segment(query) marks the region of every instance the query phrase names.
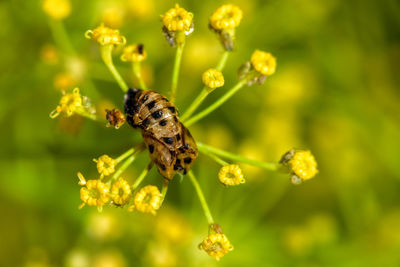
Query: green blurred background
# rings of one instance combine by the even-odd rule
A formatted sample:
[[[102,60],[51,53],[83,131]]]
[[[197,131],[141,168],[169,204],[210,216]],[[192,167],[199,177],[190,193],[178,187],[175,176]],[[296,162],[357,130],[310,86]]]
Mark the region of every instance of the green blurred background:
[[[237,81],[236,72],[239,65],[248,60],[255,49],[270,51],[278,58],[277,72],[262,85],[243,89],[221,108],[190,129],[197,140],[250,157],[276,162],[282,154],[293,147],[311,149],[318,161],[320,173],[314,178],[297,187],[289,183],[289,177],[242,165],[248,183],[238,187],[225,188],[217,181],[218,164],[201,155],[194,167],[216,221],[220,223],[235,249],[218,263],[196,247],[207,234],[207,224],[192,186],[186,178],[173,180],[164,205],[156,216],[128,212],[120,208],[106,207],[102,213],[91,207],[77,210],[80,203],[77,171],[82,171],[88,179],[98,176],[92,159],[104,154],[116,157],[141,139],[140,133],[126,126],[117,131],[78,117],[50,119],[49,114],[57,105],[63,90],[79,86],[83,95],[88,95],[100,110],[113,106],[121,108],[123,95],[100,59],[97,44],[84,38],[84,32],[95,27],[102,21],[119,28],[130,43],[142,42],[149,54],[144,66],[145,79],[150,86],[163,94],[169,89],[174,50],[168,46],[161,33],[160,16],[176,3],[168,0],[72,1],[72,14],[63,22],[78,56],[67,56],[53,37],[48,18],[42,11],[40,1],[8,0],[0,2],[1,70],[0,121],[1,125],[0,192],[0,266],[110,266],[400,266],[400,96],[399,92],[400,46],[400,5],[398,1],[345,0],[233,0],[245,13],[237,33],[237,45],[224,72],[227,87],[216,90],[204,104],[211,103]],[[201,73],[216,64],[222,51],[215,35],[207,29],[208,16],[224,2],[205,0],[201,1],[177,1],[194,14],[195,31],[187,40],[179,86],[178,107],[184,110],[201,89]],[[132,182],[147,162],[147,154],[143,154],[124,176]],[[134,85],[129,66],[121,62],[116,54],[115,63],[130,85]],[[153,169],[145,184],[162,185],[161,176]]]

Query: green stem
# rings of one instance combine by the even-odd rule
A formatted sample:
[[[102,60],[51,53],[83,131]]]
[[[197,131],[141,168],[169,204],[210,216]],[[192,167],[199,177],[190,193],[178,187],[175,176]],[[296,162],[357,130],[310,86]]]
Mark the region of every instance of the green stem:
[[[182,122],[189,118],[194,112],[201,104],[208,95],[210,92],[206,86],[204,86],[202,90],[190,106],[185,112],[182,116],[181,119]],[[227,60],[229,56],[229,51],[225,51],[222,56],[216,67],[217,70],[222,71],[225,66]]]
[[[131,155],[135,152],[135,148],[132,148],[128,150],[121,155],[117,158],[116,157],[116,162],[119,163],[126,158]]]
[[[76,55],[76,53],[65,30],[64,23],[60,20],[49,19],[49,25],[54,39],[57,45],[65,54],[72,55]]]
[[[229,152],[212,147],[199,142],[197,142],[197,144],[199,151],[207,155],[212,154],[214,154],[231,160],[236,162],[240,162],[259,167],[267,170],[274,171],[278,171],[279,167],[279,164],[277,163],[266,162],[249,159]]]
[[[113,178],[109,181],[115,181],[130,165],[135,161],[137,154],[135,153],[125,160],[122,164],[114,174],[112,177]]]
[[[141,89],[146,90],[148,89],[145,83],[144,82],[141,71],[141,63],[139,62],[133,62],[132,65],[133,72],[138,81],[141,88]]]
[[[162,204],[164,200],[168,190],[169,182],[168,180],[164,179],[164,181],[161,193],[161,204]]]
[[[222,56],[216,67],[217,70],[222,71],[224,68],[226,64],[228,58],[230,54],[230,52],[229,51],[225,51]]]
[[[132,184],[132,189],[135,190],[140,184],[144,179],[145,178],[152,167],[153,166],[153,162],[150,162],[147,166],[142,172],[139,176],[135,181],[133,185]]]
[[[201,152],[205,154],[209,157],[215,161],[219,164],[223,166],[229,165],[229,163],[228,163],[216,155],[215,154],[204,151]]]
[[[189,171],[188,175],[195,189],[201,204],[204,213],[206,218],[207,218],[208,224],[214,224],[214,220],[213,219],[210,211],[208,206],[201,188],[197,180],[192,171]]]
[[[76,110],[75,113],[81,116],[92,120],[95,121],[103,122],[103,120],[96,116],[98,115],[91,113],[90,113],[83,110],[82,111],[78,110]]]
[[[223,104],[247,83],[247,79],[244,79],[240,81],[226,93],[220,98],[207,108],[202,111],[196,115],[190,118],[185,124],[187,127],[193,124],[207,115],[219,107]]]
[[[183,43],[179,45],[178,44],[176,52],[174,65],[173,69],[172,80],[171,89],[170,100],[171,102],[175,102],[177,89],[178,84],[178,80],[181,62],[184,45],[184,43]]]
[[[113,47],[112,43],[107,45],[102,45],[100,49],[101,51],[101,56],[104,62],[119,85],[121,89],[125,92],[128,91],[129,87],[128,86],[118,71],[115,67],[112,60],[112,53]]]

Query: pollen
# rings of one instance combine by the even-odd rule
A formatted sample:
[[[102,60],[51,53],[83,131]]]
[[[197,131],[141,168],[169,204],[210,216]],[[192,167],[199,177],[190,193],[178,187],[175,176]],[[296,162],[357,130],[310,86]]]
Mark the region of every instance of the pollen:
[[[112,158],[107,155],[103,155],[97,159],[93,159],[93,161],[97,163],[97,169],[99,173],[101,178],[102,178],[105,176],[107,176],[115,172],[115,165],[117,164],[116,160]]]
[[[78,109],[82,107],[82,97],[79,92],[79,88],[75,88],[72,93],[68,93],[63,95],[58,105],[55,110],[53,110],[50,114],[50,118],[54,119],[62,113],[64,113],[68,116],[71,116]]]
[[[206,71],[205,71],[202,76],[202,80],[203,82],[208,88],[213,89],[221,87],[224,85],[224,78],[222,72],[218,70],[214,69],[210,69]]]
[[[165,13],[162,17],[162,21],[164,26],[169,30],[167,31],[189,31],[191,27],[193,19],[193,13],[189,12],[183,8],[179,7],[178,3],[174,8],[172,8]]]
[[[227,4],[220,7],[211,15],[210,20],[210,25],[216,30],[234,29],[235,28],[239,26],[243,16],[242,10],[238,7],[234,5],[230,4]]]
[[[56,20],[60,20],[64,19],[70,15],[71,11],[71,5],[69,0],[44,0],[42,3],[42,8],[45,13],[50,17]]]
[[[276,61],[275,57],[271,54],[263,51],[257,50],[252,54],[251,59],[251,63],[254,69],[258,72],[264,75],[271,75],[275,73],[276,67]]]
[[[121,60],[125,62],[141,62],[145,60],[147,56],[147,52],[144,49],[142,44],[133,44],[135,45],[130,45],[125,47],[121,56]]]
[[[81,208],[86,204],[90,206],[97,206],[100,211],[102,207],[102,206],[108,203],[110,198],[109,193],[109,187],[104,183],[98,180],[90,180],[86,181],[80,172],[79,174],[78,172],[78,176],[80,180],[79,184],[83,185],[83,186],[80,191],[80,197],[83,203],[78,207]]]
[[[294,174],[303,180],[307,180],[312,178],[318,173],[317,164],[317,163],[314,157],[309,150],[300,150],[295,152],[292,159],[291,160],[291,167]]]
[[[208,253],[208,255],[209,255],[219,261],[224,255],[233,250],[233,247],[229,241],[225,234],[219,233],[215,233],[211,234],[206,238],[203,241],[198,247]]]
[[[158,210],[161,204],[161,195],[159,190],[156,186],[148,185],[144,187],[135,195],[134,200],[134,205],[135,209],[139,211],[139,212],[156,214],[156,210]]]
[[[220,182],[225,185],[229,185],[231,186],[238,185],[246,182],[243,175],[242,170],[239,166],[240,165],[232,164],[231,165],[227,165],[222,167],[219,172],[218,175]]]
[[[97,42],[101,45],[103,45],[101,46],[113,44],[111,45],[124,45],[126,42],[126,38],[118,32],[120,31],[115,29],[114,29],[104,26],[104,24],[102,24],[93,30],[90,30],[86,31],[85,36],[87,39],[91,39]]]
[[[111,188],[111,195],[113,203],[117,205],[124,205],[128,203],[132,195],[132,191],[130,186],[128,182],[124,179],[123,178],[119,178],[116,182],[114,182]]]

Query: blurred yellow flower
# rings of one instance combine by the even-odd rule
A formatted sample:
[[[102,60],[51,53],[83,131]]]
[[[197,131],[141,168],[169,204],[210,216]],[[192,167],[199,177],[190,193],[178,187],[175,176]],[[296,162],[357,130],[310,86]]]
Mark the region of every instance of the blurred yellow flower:
[[[154,10],[154,0],[145,0],[147,1],[139,0],[128,0],[124,2],[127,4],[128,13],[129,11],[133,16],[134,17],[142,19],[150,18],[152,14],[153,16]]]
[[[112,158],[107,155],[103,155],[97,159],[93,159],[93,161],[97,163],[97,169],[99,173],[101,176],[99,177],[103,178],[105,176],[107,176],[115,172],[115,165],[117,164],[116,160]]]
[[[114,28],[119,28],[122,26],[124,17],[124,10],[122,6],[116,5],[115,6],[111,6],[104,9],[101,14],[101,20],[106,26]]]
[[[60,113],[64,112],[67,116],[71,116],[78,108],[82,107],[82,98],[79,92],[79,88],[75,88],[72,93],[68,93],[63,95],[58,105],[55,110],[54,110],[49,114],[52,119],[57,117]]]
[[[77,82],[75,78],[69,73],[60,73],[56,75],[53,82],[55,88],[60,91],[65,91],[72,87],[76,86]]]
[[[267,52],[257,50],[252,54],[251,59],[251,63],[255,70],[260,73],[264,75],[271,75],[275,73],[276,65],[276,61],[275,57],[271,54]]]
[[[114,29],[104,26],[104,24],[102,24],[93,30],[89,30],[85,32],[85,36],[87,39],[91,39],[97,42],[101,45],[107,45],[111,44],[116,45],[124,45],[126,42],[126,38],[119,33],[119,30]]]
[[[59,61],[59,56],[57,48],[53,45],[51,44],[47,44],[43,46],[40,51],[40,57],[43,62],[50,65],[54,65],[58,63]]]
[[[188,31],[190,28],[192,24],[193,17],[193,13],[187,11],[183,8],[179,7],[177,3],[175,7],[176,8],[172,8],[165,13],[162,18],[163,25],[169,30],[167,31]]]
[[[238,185],[244,183],[245,183],[245,181],[241,168],[238,166],[240,165],[232,164],[231,165],[227,165],[222,167],[219,172],[218,175],[220,182],[225,185],[231,185],[229,186]]]
[[[147,53],[144,49],[144,48],[143,44],[133,44],[135,45],[130,45],[125,47],[121,56],[121,60],[125,62],[141,62],[146,59],[147,55]]]
[[[161,194],[159,190],[156,186],[148,185],[144,187],[135,195],[134,200],[134,208],[140,212],[147,213],[151,213],[154,215],[156,214],[156,210],[158,210],[161,204]]]
[[[203,73],[202,78],[203,83],[208,87],[208,88],[213,89],[220,87],[222,87],[224,84],[224,78],[222,72],[216,69],[209,69]]]
[[[131,188],[129,184],[125,179],[121,178],[120,178],[112,184],[111,191],[111,195],[113,203],[119,205],[124,205],[128,203],[132,194]]]
[[[81,208],[86,204],[90,206],[97,206],[101,212],[102,206],[109,202],[110,197],[109,196],[109,189],[108,185],[98,180],[90,180],[86,181],[82,174],[78,171],[78,177],[80,180],[79,184],[83,186],[80,191],[80,197],[83,203],[78,207]]]
[[[199,248],[204,250],[206,252],[212,257],[216,259],[217,261],[224,256],[224,255],[233,250],[233,247],[229,241],[225,234],[219,233],[213,233],[215,234],[211,234],[205,239],[203,241],[199,246]]]
[[[71,4],[69,0],[43,0],[42,4],[42,8],[47,15],[52,18],[58,20],[60,20],[64,19],[70,15],[71,11]]]
[[[239,26],[243,16],[242,10],[238,7],[234,5],[230,4],[227,4],[220,7],[214,12],[210,18],[210,23],[213,28],[217,30],[232,29],[233,29]]]
[[[309,150],[300,150],[295,152],[293,157],[291,160],[291,167],[293,172],[300,178],[304,180],[307,180],[313,178],[318,172],[317,167],[317,163],[314,157]]]

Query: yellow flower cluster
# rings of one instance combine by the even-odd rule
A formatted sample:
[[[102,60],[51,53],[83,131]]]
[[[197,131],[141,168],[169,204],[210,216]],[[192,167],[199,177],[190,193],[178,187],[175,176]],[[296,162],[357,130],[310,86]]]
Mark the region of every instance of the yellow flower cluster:
[[[87,39],[91,39],[97,42],[101,45],[124,45],[126,42],[126,38],[119,33],[119,30],[114,29],[104,26],[104,24],[102,24],[93,30],[90,30],[86,31],[85,36]]]
[[[130,45],[125,47],[121,56],[121,60],[125,62],[141,62],[146,59],[147,55],[147,53],[144,49],[143,45],[141,44],[136,44],[134,45]]]
[[[187,31],[191,29],[193,18],[193,13],[189,12],[183,8],[179,7],[178,3],[174,8],[172,8],[165,13],[162,18],[163,25],[169,30],[167,31]]]
[[[221,87],[224,85],[224,78],[222,72],[216,69],[210,69],[206,71],[205,71],[202,76],[202,80],[203,82],[208,88],[213,89]]]
[[[75,88],[72,93],[68,93],[63,95],[58,105],[55,110],[53,110],[50,114],[50,118],[54,119],[62,113],[64,113],[68,116],[70,116],[80,108],[82,107],[82,98],[79,92],[79,88]]]
[[[56,20],[60,20],[64,19],[70,15],[71,11],[71,5],[69,0],[44,0],[42,3],[42,8],[45,13],[50,17]]]
[[[275,73],[276,65],[276,61],[275,57],[271,54],[263,51],[257,50],[252,54],[251,59],[251,63],[255,70],[260,73],[267,76],[271,75]]]
[[[216,259],[217,261],[224,256],[224,255],[233,250],[233,247],[229,241],[225,234],[219,233],[213,233],[203,240],[203,241],[199,246],[200,249],[202,249],[206,252],[212,257]]]
[[[118,180],[114,182],[111,188],[111,194],[113,203],[120,206],[124,205],[128,203],[132,194],[131,186],[129,184],[125,179],[121,178],[118,179]]]
[[[295,152],[293,157],[291,160],[291,166],[292,170],[297,176],[303,180],[307,180],[313,178],[318,172],[317,167],[317,163],[314,157],[309,150],[300,150]]]
[[[80,180],[79,184],[83,186],[80,191],[80,197],[83,203],[78,207],[81,208],[86,204],[90,206],[97,206],[100,211],[103,205],[109,202],[110,197],[109,193],[109,189],[108,185],[98,180],[90,180],[86,181],[82,174],[78,173],[78,177]]]
[[[115,166],[117,163],[115,159],[113,159],[107,155],[103,155],[97,159],[93,159],[93,161],[97,163],[97,169],[101,176],[99,177],[103,178],[105,176],[107,176],[115,172]]]
[[[152,213],[154,216],[161,205],[162,197],[161,199],[161,194],[159,190],[156,186],[148,185],[144,187],[135,195],[134,200],[134,207],[137,211],[145,213]]]
[[[243,16],[242,10],[238,7],[234,5],[230,4],[227,4],[220,7],[214,12],[210,18],[210,25],[216,30],[234,29],[235,28],[239,26]]]
[[[229,186],[238,185],[244,183],[245,183],[245,181],[241,168],[238,166],[240,165],[232,164],[231,165],[227,165],[222,167],[219,172],[218,175],[220,182],[225,185],[231,185]]]

